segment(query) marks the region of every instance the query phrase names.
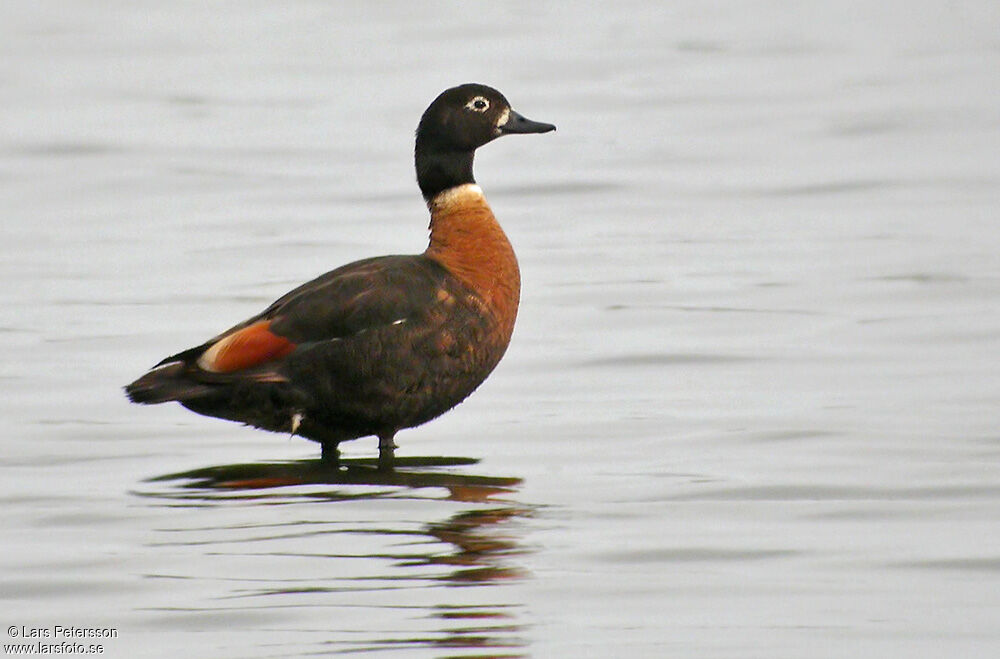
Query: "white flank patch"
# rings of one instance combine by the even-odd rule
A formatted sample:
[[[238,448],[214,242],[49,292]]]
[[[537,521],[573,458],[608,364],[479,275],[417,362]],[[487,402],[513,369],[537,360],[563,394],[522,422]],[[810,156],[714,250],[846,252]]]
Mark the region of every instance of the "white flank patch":
[[[220,352],[229,342],[229,336],[217,342],[208,348],[199,358],[196,363],[203,370],[210,372],[218,372],[213,366]]]
[[[183,360],[173,360],[175,361],[168,362],[160,365],[150,370],[150,373],[169,368],[182,364],[183,364]]]

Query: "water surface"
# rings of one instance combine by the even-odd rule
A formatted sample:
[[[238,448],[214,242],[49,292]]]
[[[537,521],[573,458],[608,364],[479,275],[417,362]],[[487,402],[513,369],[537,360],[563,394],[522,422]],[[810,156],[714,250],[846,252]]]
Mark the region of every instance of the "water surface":
[[[995,656],[1000,650],[1000,429],[1000,234],[995,220],[1000,201],[1000,14],[991,2],[751,3],[419,4],[61,2],[7,2],[0,11],[0,222],[3,230],[0,397],[3,482],[2,621],[10,625],[115,627],[104,656],[297,657],[360,653],[388,657],[692,657]],[[412,133],[421,111],[441,89],[472,79],[497,86],[524,115],[559,125],[555,135],[503,139],[480,150],[476,174],[519,254],[525,288],[514,342],[496,373],[467,403],[432,424],[399,434],[401,472],[391,478],[373,472],[374,440],[346,444],[347,471],[322,470],[311,443],[198,417],[175,406],[130,407],[119,388],[158,360],[236,323],[302,281],[355,258],[423,249],[427,216],[411,174]]]

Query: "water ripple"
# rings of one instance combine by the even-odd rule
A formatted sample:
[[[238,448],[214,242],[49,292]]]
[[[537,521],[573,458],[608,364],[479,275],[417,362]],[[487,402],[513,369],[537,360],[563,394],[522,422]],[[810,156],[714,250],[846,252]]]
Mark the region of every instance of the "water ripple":
[[[149,478],[134,494],[152,508],[166,506],[189,510],[202,524],[186,516],[183,523],[155,529],[147,547],[156,552],[192,554],[194,570],[160,571],[143,575],[146,580],[183,583],[203,594],[188,606],[147,608],[158,613],[228,615],[279,614],[290,607],[313,611],[355,609],[365,603],[374,622],[399,609],[399,601],[411,602],[405,609],[440,624],[393,630],[355,625],[350,636],[323,628],[305,636],[301,654],[357,652],[405,648],[453,648],[489,654],[463,656],[509,656],[506,650],[527,646],[519,613],[523,607],[495,588],[529,577],[516,558],[527,551],[516,532],[518,520],[532,515],[533,507],[511,500],[521,482],[519,478],[478,475],[460,471],[478,462],[468,458],[403,458],[396,472],[379,472],[373,460],[345,460],[343,468],[334,470],[319,461],[219,465]],[[470,587],[485,588],[482,596],[461,595]],[[259,513],[241,521],[232,518],[241,511]],[[217,520],[212,510],[222,506],[228,513]],[[278,510],[290,510],[291,520],[275,515]],[[222,568],[217,572],[204,569],[213,563]]]

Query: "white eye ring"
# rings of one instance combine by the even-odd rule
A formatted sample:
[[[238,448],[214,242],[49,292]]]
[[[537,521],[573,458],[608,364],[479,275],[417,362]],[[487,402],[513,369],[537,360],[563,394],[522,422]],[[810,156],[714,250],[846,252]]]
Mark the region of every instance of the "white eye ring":
[[[477,96],[466,104],[466,108],[476,112],[484,112],[488,110],[490,106],[489,100],[482,96]]]

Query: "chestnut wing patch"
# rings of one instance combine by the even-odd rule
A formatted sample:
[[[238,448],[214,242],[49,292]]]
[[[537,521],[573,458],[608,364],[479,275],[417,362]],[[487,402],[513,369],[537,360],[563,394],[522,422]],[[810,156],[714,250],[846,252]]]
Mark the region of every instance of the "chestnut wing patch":
[[[197,360],[197,365],[205,371],[216,373],[227,373],[252,367],[284,357],[295,349],[296,344],[281,336],[270,331],[271,320],[262,320],[224,336],[209,346]]]

